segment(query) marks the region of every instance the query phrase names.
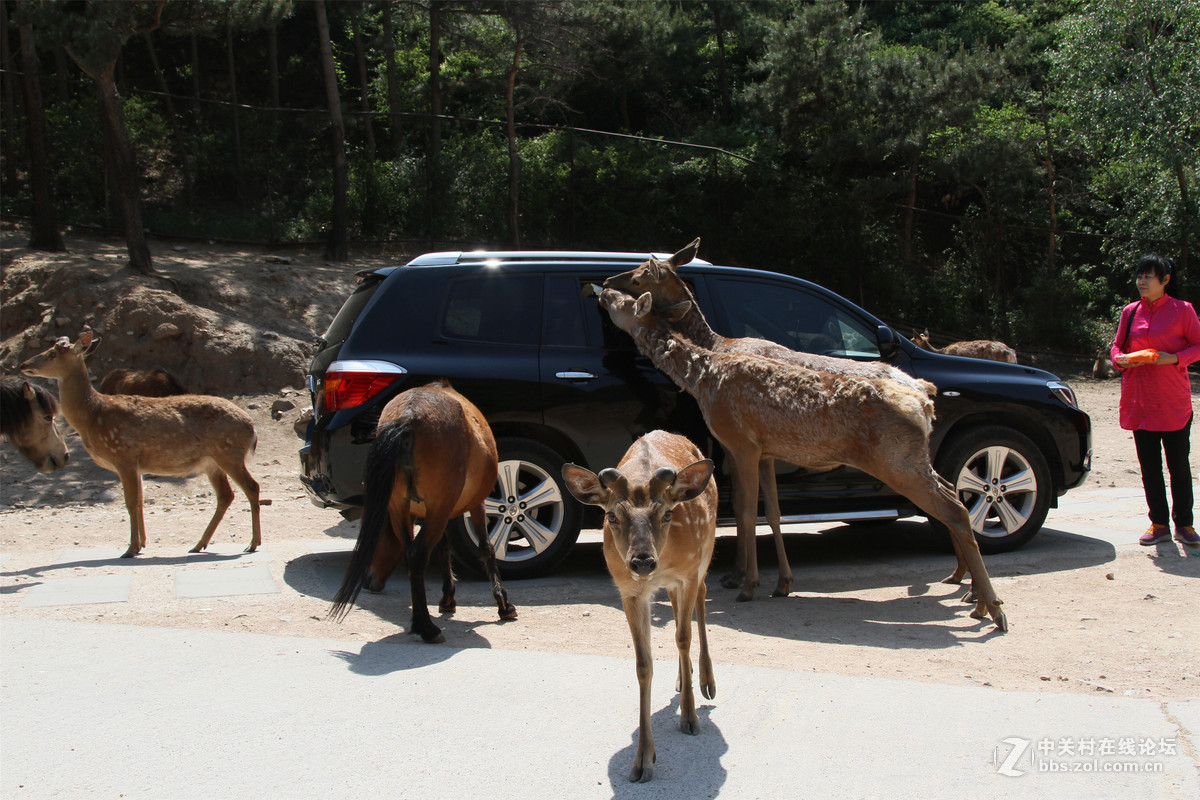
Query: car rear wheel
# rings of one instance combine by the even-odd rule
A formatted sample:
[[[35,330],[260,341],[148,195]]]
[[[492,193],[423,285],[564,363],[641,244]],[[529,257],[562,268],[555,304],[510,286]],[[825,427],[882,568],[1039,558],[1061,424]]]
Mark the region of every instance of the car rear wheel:
[[[495,550],[499,572],[504,580],[519,580],[547,575],[563,560],[577,539],[580,531],[581,518],[579,505],[571,502],[561,475],[561,466],[566,460],[550,448],[538,442],[522,438],[502,438],[497,441],[499,470],[496,486],[485,503],[489,538]],[[482,570],[477,554],[478,540],[467,516],[451,522],[448,531],[457,561],[478,575]]]
[[[1040,530],[1046,518],[1053,488],[1045,458],[1029,438],[1017,431],[1001,426],[985,426],[970,431],[945,447],[937,460],[937,471],[953,484],[958,497],[968,511],[973,529],[982,553],[1006,552],[1021,546]]]

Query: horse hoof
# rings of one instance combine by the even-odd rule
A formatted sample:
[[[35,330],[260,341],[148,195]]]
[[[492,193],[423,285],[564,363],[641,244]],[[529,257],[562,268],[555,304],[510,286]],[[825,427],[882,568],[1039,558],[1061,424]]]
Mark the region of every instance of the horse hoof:
[[[450,602],[444,602],[440,603],[438,608],[440,613],[446,614],[455,612],[457,607],[456,602],[452,601]]]
[[[444,643],[445,638],[440,629],[434,628],[433,632],[424,632],[420,634],[423,641],[427,643]]]
[[[514,605],[509,604],[499,615],[501,620],[516,620],[518,616],[517,610]]]

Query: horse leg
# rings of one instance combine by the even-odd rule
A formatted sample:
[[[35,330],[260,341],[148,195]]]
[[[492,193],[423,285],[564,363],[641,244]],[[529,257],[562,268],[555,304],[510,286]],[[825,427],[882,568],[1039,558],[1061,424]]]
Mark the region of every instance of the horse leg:
[[[457,608],[455,596],[455,581],[452,564],[452,555],[448,537],[443,537],[437,548],[442,560],[442,596],[438,607],[440,613],[453,613]]]
[[[202,536],[197,543],[189,552],[198,553],[206,549],[210,542],[212,536],[233,500],[233,492],[225,472],[218,467],[214,467],[206,473],[213,487],[216,500],[216,506],[212,517]]]
[[[373,557],[363,582],[365,588],[373,592],[382,592],[388,579],[395,569],[406,557],[406,549],[413,541],[412,524],[408,495],[394,490],[389,501],[385,528],[379,532]]]
[[[646,598],[622,596],[622,602],[634,645],[636,661],[636,672],[639,685],[639,732],[637,752],[629,777],[630,782],[646,782],[652,779],[656,756],[651,723],[651,688],[653,672],[653,660],[650,647],[651,624],[649,603]]]
[[[143,510],[143,499],[141,475],[135,468],[117,470],[122,485],[125,502],[130,521],[130,544],[128,550],[120,557],[127,558],[135,557],[143,548],[146,540]]]
[[[516,607],[509,601],[508,593],[501,583],[495,559],[494,548],[488,536],[485,506],[481,503],[470,511],[470,519],[478,545],[478,554],[490,582],[493,596],[497,604],[500,620],[515,620],[518,616]]]
[[[788,559],[781,530],[781,515],[779,505],[774,464],[774,458],[762,458],[759,463],[759,485],[763,497],[765,514],[771,530],[776,550],[779,573],[776,588],[771,596],[778,597],[785,597],[789,595],[793,576]]]
[[[412,622],[409,633],[418,633],[426,643],[439,643],[445,641],[442,631],[433,622],[428,609],[425,581],[425,571],[430,559],[432,548],[436,546],[442,537],[447,520],[446,515],[429,513],[426,517],[420,531],[414,538],[409,549],[407,557],[412,607]]]

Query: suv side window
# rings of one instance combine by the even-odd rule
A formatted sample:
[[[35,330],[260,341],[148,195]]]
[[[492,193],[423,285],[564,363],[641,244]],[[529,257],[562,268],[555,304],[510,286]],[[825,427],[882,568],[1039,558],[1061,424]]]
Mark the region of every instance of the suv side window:
[[[549,346],[572,347],[585,347],[587,343],[584,326],[583,297],[578,281],[572,277],[560,276],[551,276],[546,279],[545,290],[545,307],[542,344]]]
[[[541,319],[540,275],[475,275],[458,278],[449,282],[441,327],[442,332],[447,338],[509,344],[538,344]]]
[[[879,359],[880,355],[876,339],[865,326],[817,296],[792,287],[738,280],[719,279],[718,292],[729,323],[731,336],[767,339],[798,351],[864,359]]]

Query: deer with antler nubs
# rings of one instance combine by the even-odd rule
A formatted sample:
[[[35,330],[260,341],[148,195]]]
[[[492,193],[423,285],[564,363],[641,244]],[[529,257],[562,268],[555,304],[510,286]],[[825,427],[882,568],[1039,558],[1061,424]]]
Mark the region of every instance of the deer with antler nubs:
[[[931,398],[923,407],[931,428],[934,415],[933,399],[938,391],[935,385],[882,362],[863,362],[797,351],[768,340],[749,337],[725,337],[715,332],[700,312],[691,289],[678,274],[677,268],[691,262],[698,252],[700,238],[696,239],[666,260],[651,258],[634,269],[608,278],[603,286],[637,297],[643,293],[651,294],[654,308],[660,311],[691,303],[693,312],[683,315],[673,323],[678,331],[704,349],[726,353],[742,353],[770,358],[809,369],[870,379],[889,379]],[[774,459],[765,457],[760,460],[758,485],[763,497],[766,520],[772,532],[777,555],[778,577],[773,596],[785,596],[790,593],[793,578],[782,535]],[[736,588],[744,581],[746,567],[743,547],[738,548],[733,573],[722,579],[724,588]],[[747,586],[739,599],[752,600],[754,586]],[[965,566],[960,562],[955,582],[965,573]],[[741,536],[754,536],[753,532],[738,531]]]
[[[162,397],[100,394],[91,384],[84,361],[101,340],[86,328],[73,345],[67,337],[60,337],[52,347],[20,365],[24,375],[57,379],[63,416],[78,433],[85,448],[96,464],[119,475],[130,520],[130,545],[122,557],[135,557],[146,545],[142,474],[185,477],[205,472],[213,486],[218,504],[207,528],[191,552],[203,552],[232,501],[231,479],[245,492],[251,507],[252,537],[246,552],[254,552],[261,544],[259,486],[244,464],[256,446],[256,434],[251,416],[228,399],[204,395],[181,395]]]
[[[758,490],[758,464],[763,457],[778,458],[808,469],[823,470],[844,464],[872,474],[948,527],[960,562],[972,576],[973,617],[990,616],[999,629],[1007,630],[1007,621],[985,567],[966,510],[951,487],[932,467],[928,450],[927,395],[895,381],[865,379],[807,369],[772,359],[741,353],[719,353],[705,349],[681,334],[672,324],[688,313],[700,313],[690,302],[664,312],[654,311],[649,292],[635,298],[613,289],[603,289],[599,302],[619,328],[630,334],[640,352],[684,390],[695,397],[711,433],[734,459],[734,495],[739,544],[747,568],[743,593],[752,593],[758,578],[753,536]]]
[[[718,492],[712,479],[713,465],[686,437],[654,430],[635,441],[615,468],[603,469],[598,475],[574,464],[563,465],[562,474],[571,494],[581,502],[604,508],[603,553],[608,568],[619,591],[634,644],[640,695],[639,744],[629,780],[645,782],[652,778],[655,759],[650,710],[653,657],[650,647],[651,601],[659,589],[666,588],[674,612],[679,660],[677,681],[681,730],[694,736],[698,731],[690,654],[692,616],[696,615],[699,644],[700,689],[705,698],[713,699],[716,689],[705,624],[706,574],[714,548]]]

